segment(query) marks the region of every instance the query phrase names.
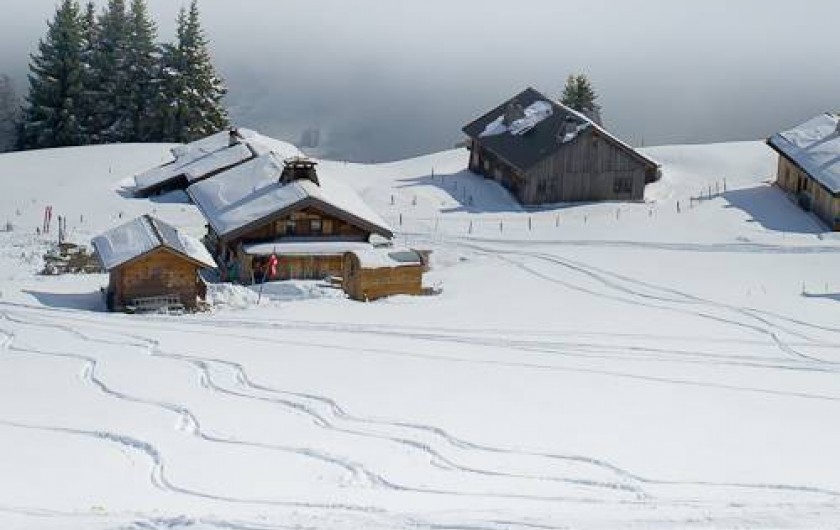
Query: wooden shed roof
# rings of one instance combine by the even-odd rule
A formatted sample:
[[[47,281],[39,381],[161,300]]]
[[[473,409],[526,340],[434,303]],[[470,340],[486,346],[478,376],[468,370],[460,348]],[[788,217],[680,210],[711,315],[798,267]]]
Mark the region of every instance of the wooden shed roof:
[[[108,231],[94,238],[92,244],[104,269],[109,270],[119,267],[160,248],[164,248],[179,255],[203,268],[215,268],[216,264],[212,257],[200,241],[149,215],[144,215]]]

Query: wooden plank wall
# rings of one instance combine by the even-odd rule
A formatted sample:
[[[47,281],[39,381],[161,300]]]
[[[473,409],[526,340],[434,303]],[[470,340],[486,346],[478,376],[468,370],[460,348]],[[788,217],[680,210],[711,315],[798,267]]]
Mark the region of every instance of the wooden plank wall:
[[[122,307],[128,304],[134,298],[175,294],[179,296],[185,307],[196,308],[196,299],[199,294],[198,267],[184,258],[165,249],[159,249],[143,257],[111,272],[111,283],[115,293],[115,303],[117,307]]]
[[[415,266],[406,266],[391,268],[367,268],[361,267],[358,258],[351,253],[345,255],[342,275],[343,283],[343,288],[350,298],[360,301],[370,301],[389,296],[401,294],[414,295],[421,295],[423,291],[422,286],[422,280],[423,266],[419,264]]]
[[[584,133],[571,144],[539,163],[528,172],[523,197],[525,204],[535,204],[572,201],[620,200],[643,200],[646,170],[646,166],[612,143],[589,131]],[[629,191],[620,191],[615,189],[617,179],[629,179]]]
[[[319,236],[330,237],[339,236],[350,239],[366,240],[369,234],[361,229],[342,220],[322,213],[310,208],[302,211],[294,212],[288,216],[267,223],[237,238],[232,244],[240,242],[271,241],[288,237],[315,237]],[[320,220],[321,232],[313,231],[313,224],[317,225]],[[292,233],[288,231],[290,221],[294,227]]]
[[[802,191],[807,192],[811,198],[811,210],[816,214],[833,230],[840,230],[840,224],[836,220],[840,214],[840,198],[836,197],[818,182],[786,158],[780,155],[777,169],[778,173],[776,181],[777,185],[795,197]],[[804,188],[800,191],[799,184],[800,178],[805,184]]]

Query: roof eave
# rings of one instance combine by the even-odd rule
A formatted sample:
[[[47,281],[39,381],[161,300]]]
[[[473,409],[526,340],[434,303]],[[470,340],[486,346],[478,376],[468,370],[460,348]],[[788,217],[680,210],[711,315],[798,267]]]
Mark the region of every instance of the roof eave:
[[[271,222],[283,217],[287,214],[311,206],[315,206],[358,227],[390,239],[394,237],[393,232],[389,229],[365,220],[331,204],[311,196],[307,196],[287,206],[262,217],[254,220],[242,226],[224,233],[216,231],[221,241],[228,242],[257,227]]]

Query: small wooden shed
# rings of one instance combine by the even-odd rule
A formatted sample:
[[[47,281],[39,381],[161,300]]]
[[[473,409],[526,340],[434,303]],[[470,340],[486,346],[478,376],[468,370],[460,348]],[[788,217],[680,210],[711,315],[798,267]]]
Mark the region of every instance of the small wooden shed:
[[[140,300],[155,298],[172,300],[188,309],[195,309],[199,299],[204,299],[206,287],[198,273],[202,269],[216,267],[215,261],[200,241],[149,215],[145,215],[113,229],[93,239],[92,244],[103,267],[110,275],[106,301],[109,311],[119,311],[138,304]]]
[[[356,250],[345,253],[343,260],[342,285],[345,292],[352,300],[369,301],[398,294],[417,295],[423,294],[422,275],[426,267],[427,254],[407,249],[383,249],[372,248],[363,250]]]
[[[767,139],[767,144],[780,155],[777,168],[776,184],[790,195],[803,209],[813,211],[832,231],[840,231],[840,115],[833,113],[824,113],[789,130],[775,134]]]

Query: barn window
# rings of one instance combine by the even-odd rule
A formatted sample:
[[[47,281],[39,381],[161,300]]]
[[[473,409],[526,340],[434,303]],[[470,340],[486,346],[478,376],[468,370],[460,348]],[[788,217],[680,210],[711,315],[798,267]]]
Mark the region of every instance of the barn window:
[[[321,234],[322,232],[322,224],[321,219],[311,219],[310,222],[310,233],[313,234]]]
[[[297,224],[295,220],[286,220],[285,231],[286,235],[294,235],[296,232]]]
[[[633,182],[632,178],[626,177],[617,177],[614,181],[614,194],[628,194],[632,193]]]

